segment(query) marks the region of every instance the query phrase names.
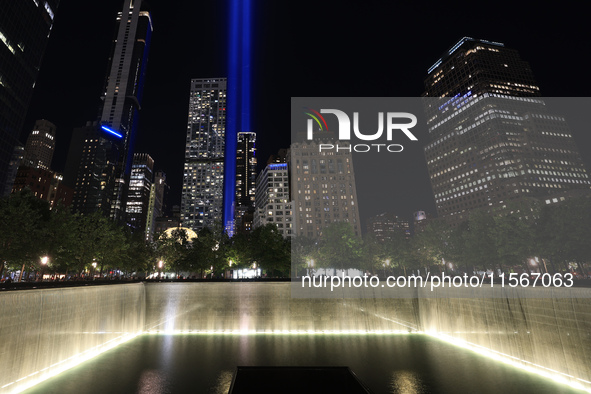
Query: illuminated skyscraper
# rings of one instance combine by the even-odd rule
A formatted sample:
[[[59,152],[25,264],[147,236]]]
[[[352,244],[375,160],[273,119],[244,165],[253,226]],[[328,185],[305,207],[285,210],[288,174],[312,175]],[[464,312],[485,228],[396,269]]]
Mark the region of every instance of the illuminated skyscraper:
[[[235,205],[236,205],[234,222],[235,232],[246,232],[252,230],[255,201],[256,181],[256,168],[257,164],[256,151],[256,133],[252,132],[239,132],[237,140],[236,165],[236,196]]]
[[[43,1],[3,1],[0,13],[0,193],[9,195],[16,170],[10,163],[21,132],[43,56],[60,0],[45,0]]]
[[[109,65],[109,73],[106,78],[104,92],[102,98],[103,102],[100,112],[100,120],[101,130],[106,138],[113,141],[117,145],[119,157],[116,168],[116,176],[111,204],[110,216],[115,220],[124,220],[125,203],[133,159],[134,147],[137,129],[138,113],[141,108],[142,96],[152,32],[152,24],[150,14],[140,0],[125,0],[122,11],[117,15],[117,34],[114,40]]]
[[[212,228],[216,224],[222,225],[224,194],[224,165],[226,141],[226,110],[227,80],[223,78],[212,78],[210,79],[192,79],[191,84],[186,142],[181,211],[183,225],[196,231],[206,227]]]
[[[239,132],[238,135],[236,161],[236,205],[239,207],[250,207],[254,206],[255,198],[255,188],[257,159],[256,158],[256,133],[252,132]]]
[[[113,42],[101,105],[98,116],[98,122],[90,121],[85,127],[74,129],[64,176],[65,182],[75,189],[73,204],[73,209],[78,212],[87,213],[99,211],[117,221],[123,222],[125,218],[126,201],[133,159],[134,144],[146,70],[152,31],[151,16],[140,0],[125,0],[122,11],[117,16],[117,32]]]
[[[129,226],[135,230],[145,231],[149,208],[151,189],[154,175],[153,172],[154,161],[148,154],[142,153],[135,153],[132,168],[128,191],[128,195],[126,205],[126,219]]]
[[[426,108],[429,132],[429,143],[424,149],[438,214],[453,223],[466,219],[469,212],[475,209],[502,206],[508,201],[529,198],[545,199],[551,195],[576,189],[589,191],[590,182],[565,119],[548,111],[528,63],[522,60],[517,52],[499,43],[469,38],[463,38],[429,69],[425,84]]]
[[[52,160],[55,148],[56,126],[52,123],[46,120],[37,120],[27,140],[24,153],[24,160],[23,164],[30,167],[50,170]]]

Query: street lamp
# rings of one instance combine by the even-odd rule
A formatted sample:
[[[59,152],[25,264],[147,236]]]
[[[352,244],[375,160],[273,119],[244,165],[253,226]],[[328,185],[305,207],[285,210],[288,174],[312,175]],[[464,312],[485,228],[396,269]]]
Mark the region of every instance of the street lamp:
[[[42,263],[41,272],[41,281],[43,281],[44,269],[45,266],[47,265],[49,258],[48,256],[45,256],[41,257],[41,265]]]
[[[159,270],[162,270],[164,262],[161,260],[159,260],[158,266]],[[160,272],[159,276],[162,277],[162,272]]]
[[[385,267],[388,266],[389,268],[390,263],[390,259],[386,259],[383,265],[384,271],[384,277],[386,276],[385,273]]]

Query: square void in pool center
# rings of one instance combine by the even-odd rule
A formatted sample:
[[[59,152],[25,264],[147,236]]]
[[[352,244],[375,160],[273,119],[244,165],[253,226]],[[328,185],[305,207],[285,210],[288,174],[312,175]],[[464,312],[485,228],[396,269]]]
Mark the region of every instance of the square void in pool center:
[[[481,356],[475,353],[424,335],[409,334],[391,335],[194,335],[142,335],[32,388],[26,394],[70,394],[139,393],[143,394],[186,393],[228,393],[237,366],[348,367],[372,393],[455,393],[462,392],[497,393],[579,393],[568,387]],[[294,383],[285,379],[275,393],[290,393]],[[313,393],[315,381],[311,380],[306,394]]]

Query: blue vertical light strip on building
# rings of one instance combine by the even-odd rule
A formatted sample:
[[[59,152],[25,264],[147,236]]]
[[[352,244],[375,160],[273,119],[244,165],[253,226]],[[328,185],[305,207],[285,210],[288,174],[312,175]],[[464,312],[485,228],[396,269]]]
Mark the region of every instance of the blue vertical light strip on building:
[[[241,76],[242,54],[242,46],[241,35],[243,25],[241,15],[242,8],[241,6],[243,2],[250,2],[250,0],[229,0],[229,14],[228,76],[227,93],[227,105],[225,137],[224,180],[224,192],[222,221],[226,232],[229,236],[233,236],[235,190],[237,138],[238,129],[240,125],[241,105],[241,98],[239,91]]]

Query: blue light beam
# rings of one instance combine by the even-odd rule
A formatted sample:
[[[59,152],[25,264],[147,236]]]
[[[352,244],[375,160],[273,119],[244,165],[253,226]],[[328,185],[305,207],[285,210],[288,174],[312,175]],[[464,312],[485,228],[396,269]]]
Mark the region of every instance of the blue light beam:
[[[251,0],[229,0],[229,11],[228,80],[227,110],[225,138],[224,183],[224,195],[223,222],[226,233],[231,237],[234,232],[234,222],[236,175],[236,165],[237,135],[239,131],[250,131],[251,99],[251,4]]]

